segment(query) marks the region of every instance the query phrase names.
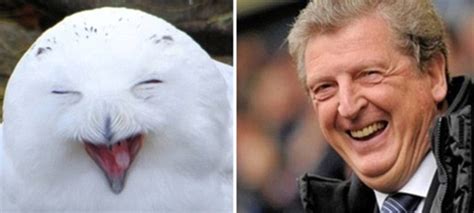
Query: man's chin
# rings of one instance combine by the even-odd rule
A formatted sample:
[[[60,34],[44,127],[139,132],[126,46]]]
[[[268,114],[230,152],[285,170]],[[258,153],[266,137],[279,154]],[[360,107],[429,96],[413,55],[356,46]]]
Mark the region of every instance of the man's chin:
[[[363,155],[359,154],[353,154],[349,160],[353,163],[349,163],[349,165],[354,172],[360,177],[366,177],[371,179],[375,179],[386,176],[388,172],[389,173],[394,172],[396,165],[397,159],[397,155],[395,155],[395,152],[389,153],[382,151],[375,152]]]
[[[376,175],[358,174],[356,171],[356,174],[361,181],[369,187],[380,192],[387,193],[398,191],[401,187],[405,185],[409,179],[407,176],[402,174],[404,173],[393,170],[389,170],[385,171],[376,171],[378,172],[373,171],[373,174],[378,174]]]

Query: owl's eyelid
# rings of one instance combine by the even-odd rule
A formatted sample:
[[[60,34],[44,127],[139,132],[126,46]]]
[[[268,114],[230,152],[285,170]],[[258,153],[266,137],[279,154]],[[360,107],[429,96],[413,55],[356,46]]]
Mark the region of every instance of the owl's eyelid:
[[[52,90],[51,93],[54,94],[62,95],[65,94],[80,94],[80,92],[69,90]]]
[[[145,84],[154,84],[163,83],[163,81],[158,79],[148,79],[150,80],[146,80],[139,83],[136,85]]]

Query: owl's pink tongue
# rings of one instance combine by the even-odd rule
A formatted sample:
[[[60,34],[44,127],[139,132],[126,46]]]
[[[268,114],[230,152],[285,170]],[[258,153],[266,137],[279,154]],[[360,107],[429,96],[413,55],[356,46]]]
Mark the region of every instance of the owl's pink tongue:
[[[143,143],[143,135],[139,134],[123,140],[119,141],[112,145],[97,145],[89,142],[85,142],[85,149],[89,155],[104,172],[112,190],[115,194],[119,194],[123,190],[125,182],[125,177],[128,169],[135,158]]]

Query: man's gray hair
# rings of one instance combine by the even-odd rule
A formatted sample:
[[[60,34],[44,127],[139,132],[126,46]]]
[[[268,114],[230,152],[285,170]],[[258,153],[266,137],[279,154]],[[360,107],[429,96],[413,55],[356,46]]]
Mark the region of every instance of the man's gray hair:
[[[447,63],[447,48],[444,39],[444,28],[442,20],[435,10],[430,0],[313,0],[301,11],[288,36],[289,52],[297,64],[298,76],[306,88],[306,77],[304,63],[304,55],[309,38],[318,34],[323,34],[343,27],[351,21],[369,14],[377,13],[388,23],[394,33],[397,40],[397,45],[407,54],[415,58],[422,72],[426,65],[433,57],[437,53],[441,53]],[[447,75],[448,71],[447,64],[445,70]]]

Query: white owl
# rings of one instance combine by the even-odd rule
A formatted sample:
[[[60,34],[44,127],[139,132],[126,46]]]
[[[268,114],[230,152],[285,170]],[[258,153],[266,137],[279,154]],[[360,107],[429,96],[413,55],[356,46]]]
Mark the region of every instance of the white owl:
[[[214,60],[194,41],[186,34],[159,18],[137,10],[121,8],[101,8],[73,14],[45,32],[24,55],[16,67],[8,83],[4,101],[4,120],[0,145],[0,212],[18,211],[23,212],[51,211],[72,212],[150,212],[230,212],[232,208],[232,152],[233,116],[231,106],[233,100],[231,67]]]

